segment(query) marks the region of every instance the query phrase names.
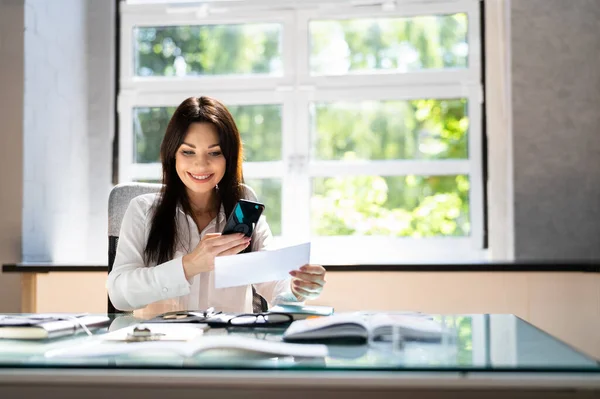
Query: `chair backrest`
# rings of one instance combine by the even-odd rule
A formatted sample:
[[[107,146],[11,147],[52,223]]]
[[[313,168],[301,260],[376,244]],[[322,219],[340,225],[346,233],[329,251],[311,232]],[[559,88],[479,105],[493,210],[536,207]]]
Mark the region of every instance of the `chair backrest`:
[[[140,195],[159,192],[162,186],[161,184],[151,183],[124,183],[116,186],[112,189],[109,196],[108,211],[108,272],[110,273],[113,267],[118,243],[121,224],[126,210],[131,200]],[[108,313],[121,313],[121,310],[116,310],[108,297]]]
[[[124,183],[116,186],[112,189],[109,196],[108,213],[108,272],[110,273],[113,267],[117,249],[121,224],[126,210],[131,200],[140,195],[159,192],[162,187],[162,184],[150,183]],[[252,288],[253,294],[253,309],[254,313],[268,311],[268,305],[265,299],[257,293],[253,286]],[[108,297],[107,302],[108,313],[123,313],[115,308]]]

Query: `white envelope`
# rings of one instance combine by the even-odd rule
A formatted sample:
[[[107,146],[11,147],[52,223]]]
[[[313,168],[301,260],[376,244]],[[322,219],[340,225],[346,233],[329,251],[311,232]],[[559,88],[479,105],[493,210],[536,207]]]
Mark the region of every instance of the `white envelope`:
[[[299,245],[274,250],[254,252],[220,257],[215,257],[215,288],[224,288],[285,279],[289,277],[289,272],[298,269],[302,266],[309,263],[310,257],[310,243],[304,243]]]

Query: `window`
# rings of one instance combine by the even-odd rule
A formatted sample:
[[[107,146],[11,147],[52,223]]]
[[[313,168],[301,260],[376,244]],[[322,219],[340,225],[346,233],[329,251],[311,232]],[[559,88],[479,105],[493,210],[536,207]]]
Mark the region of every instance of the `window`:
[[[393,264],[415,262],[484,260],[484,203],[480,4],[478,0],[413,0],[400,2],[335,0],[311,1],[211,1],[199,3],[130,0],[121,4],[119,122],[119,181],[160,180],[159,145],[174,107],[189,96],[209,95],[226,103],[240,129],[245,151],[244,175],[266,206],[265,215],[279,243],[312,242],[312,261],[327,264]]]

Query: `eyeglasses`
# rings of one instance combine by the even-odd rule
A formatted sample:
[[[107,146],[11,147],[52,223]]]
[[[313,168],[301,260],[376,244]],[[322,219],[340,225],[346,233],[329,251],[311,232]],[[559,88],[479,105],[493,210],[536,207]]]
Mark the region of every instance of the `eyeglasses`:
[[[285,325],[293,321],[292,315],[285,313],[277,313],[240,314],[232,318],[228,321],[228,325],[238,327],[254,327],[258,326],[265,327],[277,327]]]

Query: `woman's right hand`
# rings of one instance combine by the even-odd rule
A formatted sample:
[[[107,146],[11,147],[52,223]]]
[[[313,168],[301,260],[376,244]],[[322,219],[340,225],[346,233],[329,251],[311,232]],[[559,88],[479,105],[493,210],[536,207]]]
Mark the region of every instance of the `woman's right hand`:
[[[182,262],[186,279],[189,280],[196,275],[205,272],[214,270],[215,257],[219,256],[234,255],[244,250],[250,243],[250,238],[241,233],[232,234],[223,236],[219,233],[212,233],[205,235],[193,251],[188,254],[183,256]]]

